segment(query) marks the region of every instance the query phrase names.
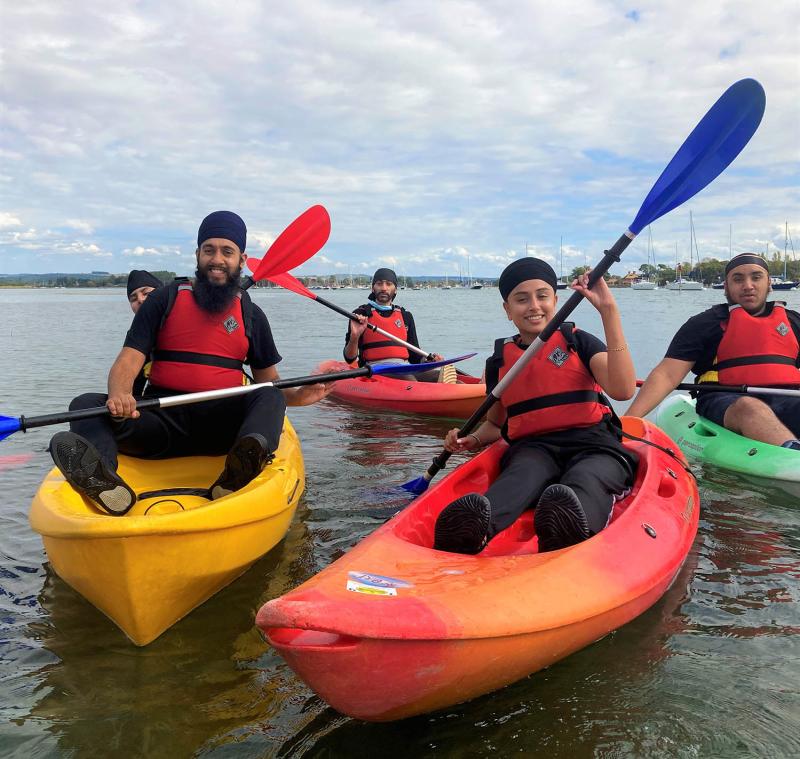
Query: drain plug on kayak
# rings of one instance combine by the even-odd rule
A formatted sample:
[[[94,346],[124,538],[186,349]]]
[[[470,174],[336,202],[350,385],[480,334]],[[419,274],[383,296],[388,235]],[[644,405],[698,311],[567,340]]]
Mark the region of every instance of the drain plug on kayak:
[[[642,527],[648,536],[655,539],[657,537],[657,533],[655,529],[650,525],[646,523],[642,523]]]

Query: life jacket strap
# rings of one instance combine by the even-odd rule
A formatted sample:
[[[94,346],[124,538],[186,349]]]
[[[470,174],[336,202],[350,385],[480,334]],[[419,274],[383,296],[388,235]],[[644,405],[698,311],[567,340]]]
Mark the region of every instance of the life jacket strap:
[[[241,371],[243,370],[243,363],[235,359],[208,354],[182,351],[166,350],[155,350],[153,356],[155,361],[166,361],[210,366]]]

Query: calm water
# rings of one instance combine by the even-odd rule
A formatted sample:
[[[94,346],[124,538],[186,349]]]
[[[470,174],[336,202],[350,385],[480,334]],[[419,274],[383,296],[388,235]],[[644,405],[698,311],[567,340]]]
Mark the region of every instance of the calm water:
[[[133,647],[118,629],[49,570],[39,537],[28,527],[27,512],[33,494],[51,464],[45,451],[51,430],[41,429],[0,442],[0,756],[181,756],[232,757],[435,756],[544,755],[548,756],[785,757],[800,755],[800,496],[709,469],[699,470],[702,504],[700,532],[681,576],[661,602],[620,631],[548,669],[499,692],[437,714],[393,724],[369,725],[340,716],[315,697],[262,641],[252,622],[259,605],[295,586],[332,561],[408,502],[393,486],[420,475],[438,450],[449,423],[365,413],[328,402],[289,412],[304,445],[308,487],[288,537],[242,577],[144,649]],[[62,410],[78,392],[101,389],[131,317],[123,290],[0,291],[0,413],[32,415]],[[399,301],[415,312],[423,347],[450,355],[478,349],[468,368],[479,372],[496,336],[510,333],[496,291],[401,291]],[[339,356],[346,325],[342,318],[303,298],[280,291],[257,291],[254,298],[268,312],[283,360],[282,377],[306,374],[323,359]],[[640,377],[659,360],[672,333],[687,316],[718,300],[718,292],[688,293],[616,291]],[[325,295],[350,308],[364,300],[366,292],[342,291]],[[575,312],[580,325],[596,333],[600,322],[585,303]],[[800,309],[800,292],[781,295]]]

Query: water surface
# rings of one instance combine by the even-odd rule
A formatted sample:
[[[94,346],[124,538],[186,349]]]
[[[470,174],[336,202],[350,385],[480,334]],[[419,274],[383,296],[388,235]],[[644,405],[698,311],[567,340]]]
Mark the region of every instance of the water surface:
[[[114,625],[49,570],[40,539],[28,526],[27,513],[32,496],[51,464],[45,448],[53,428],[13,435],[0,446],[0,753],[4,756],[308,756],[479,756],[540,753],[547,756],[784,757],[800,755],[800,495],[699,466],[702,509],[699,535],[678,581],[657,605],[626,627],[552,667],[500,691],[446,711],[393,724],[366,724],[338,715],[310,692],[263,641],[252,623],[258,607],[319,571],[409,502],[394,486],[420,475],[440,448],[448,422],[368,413],[327,401],[289,413],[303,443],[308,487],[287,538],[243,576],[145,648],[135,648]],[[63,410],[75,394],[104,388],[107,371],[118,351],[131,317],[123,290],[0,290],[0,413],[33,415]],[[496,337],[511,333],[496,288],[477,291],[401,291],[398,302],[414,311],[423,348],[451,355],[478,350],[466,368],[479,373]],[[282,377],[306,374],[323,360],[340,356],[346,325],[342,317],[290,292],[256,290],[254,297],[269,316],[280,352]],[[617,292],[626,332],[640,378],[659,361],[674,330],[690,315],[719,300],[719,293]],[[367,292],[343,290],[324,294],[347,308],[364,301]],[[574,313],[582,327],[599,334],[599,319],[586,303]],[[780,294],[800,310],[800,292]]]

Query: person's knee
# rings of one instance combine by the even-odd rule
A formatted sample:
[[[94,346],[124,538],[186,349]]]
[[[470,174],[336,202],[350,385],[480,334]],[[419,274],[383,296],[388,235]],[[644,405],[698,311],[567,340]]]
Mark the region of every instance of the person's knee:
[[[97,407],[105,405],[107,399],[107,395],[98,393],[86,393],[73,398],[69,405],[69,409],[70,411]]]
[[[286,405],[285,397],[280,389],[272,387],[266,387],[253,391],[247,395],[250,407],[257,405],[267,407],[274,413],[285,413]]]
[[[732,403],[728,408],[725,414],[726,423],[730,419],[739,419],[763,417],[766,415],[774,415],[769,406],[763,401],[757,398],[749,396],[742,396]]]

